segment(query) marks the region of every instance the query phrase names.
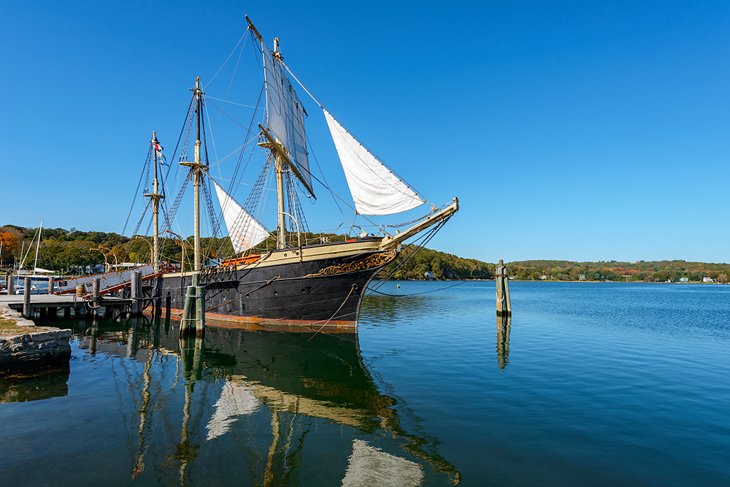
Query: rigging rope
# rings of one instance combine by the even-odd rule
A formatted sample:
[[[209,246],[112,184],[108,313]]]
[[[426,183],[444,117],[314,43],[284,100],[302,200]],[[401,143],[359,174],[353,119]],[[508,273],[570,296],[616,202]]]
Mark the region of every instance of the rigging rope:
[[[383,279],[376,285],[371,285],[367,288],[373,291],[377,291],[381,287],[398,271],[406,264],[412,260],[441,229],[450,218],[447,218],[438,223],[438,224],[416,240],[411,246],[416,248],[416,250],[412,252],[402,261]]]
[[[227,194],[232,195],[241,167],[244,156],[249,147],[249,145],[253,139],[252,129],[264,91],[264,85],[262,84],[257,101],[257,110],[255,110],[249,122],[248,128],[246,130],[246,137],[239,153],[239,156],[230,181],[227,188]],[[253,145],[242,171],[241,178],[245,173],[247,168],[255,151],[255,145]],[[218,230],[224,220],[223,213],[225,209],[221,207],[220,215],[217,220],[217,224]],[[218,255],[222,255],[223,249],[227,242],[220,242],[218,249]],[[228,232],[232,233],[233,229]]]
[[[237,49],[243,40],[243,46],[241,46],[241,52],[244,49],[246,40],[248,39],[246,30],[242,35],[231,50],[223,63],[216,72],[207,83],[203,88],[206,89],[212,84],[224,68]]]
[[[309,338],[307,341],[308,342],[315,336],[322,331],[327,324],[336,316],[356,289],[357,285],[353,283],[349,292],[343,301],[338,308],[329,319],[325,320],[321,327],[313,334]]]
[[[139,229],[140,228],[151,205],[152,199],[149,199],[147,203],[141,217],[140,218],[136,226],[132,235],[138,235]]]
[[[277,275],[270,279],[260,286],[252,290],[245,293],[240,293],[238,297],[232,299],[210,307],[205,309],[206,312],[216,309],[223,306],[240,300],[245,297],[247,297],[252,293],[264,288],[280,278],[281,276]]]
[[[147,155],[145,161],[137,186],[134,192],[131,206],[129,211],[123,228],[122,235],[124,235],[128,224],[132,214],[137,200],[139,195],[139,191],[145,171],[149,162],[151,153],[151,147],[148,145]]]

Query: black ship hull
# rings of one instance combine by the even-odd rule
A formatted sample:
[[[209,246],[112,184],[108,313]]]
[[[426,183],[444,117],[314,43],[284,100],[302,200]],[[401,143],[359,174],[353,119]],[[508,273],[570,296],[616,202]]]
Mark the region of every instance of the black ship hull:
[[[257,324],[266,327],[313,327],[336,331],[351,331],[356,328],[361,302],[368,283],[381,268],[396,257],[396,251],[373,251],[309,260],[296,260],[265,265],[254,264],[239,267],[222,266],[205,269],[199,276],[199,284],[205,287],[205,316],[208,321]],[[169,308],[172,315],[183,315],[187,287],[193,285],[193,274],[168,274],[154,279],[153,286],[163,308]]]

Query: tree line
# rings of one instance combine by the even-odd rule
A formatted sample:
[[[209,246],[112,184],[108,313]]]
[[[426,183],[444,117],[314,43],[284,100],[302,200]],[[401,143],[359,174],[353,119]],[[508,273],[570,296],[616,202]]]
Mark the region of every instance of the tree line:
[[[580,281],[614,281],[677,282],[684,280],[695,282],[708,278],[721,283],[727,282],[730,274],[730,264],[691,262],[681,260],[624,262],[611,261],[581,262],[550,260],[529,260],[508,263],[510,278],[523,280]],[[38,254],[38,267],[62,273],[81,273],[89,266],[112,265],[126,262],[151,263],[152,237],[141,236],[129,237],[114,233],[57,228],[44,228]],[[494,264],[406,244],[399,259],[390,264],[379,274],[379,278],[408,279],[490,279],[494,277]],[[10,225],[0,226],[0,268],[32,268],[35,262],[35,243],[31,244],[38,229]],[[161,260],[188,267],[192,265],[192,238],[166,234],[161,240]],[[204,257],[210,261],[235,256],[229,238],[216,238],[208,237],[201,240]],[[302,233],[302,245],[342,241],[351,237],[339,233]],[[275,248],[275,237],[271,236],[251,251],[266,252]],[[289,234],[290,245],[297,246],[297,234]]]
[[[38,267],[62,273],[82,273],[90,266],[104,265],[108,267],[126,262],[151,263],[152,239],[146,236],[128,237],[115,233],[56,228],[44,228],[38,252]],[[493,277],[494,266],[475,259],[464,259],[451,254],[407,245],[403,248],[402,256],[383,270],[380,275],[400,279],[467,279],[472,278],[487,279]],[[35,240],[38,229],[10,225],[0,226],[0,267],[33,269],[35,262]],[[161,240],[161,260],[190,268],[192,257],[192,237],[183,238],[166,234]],[[210,260],[233,257],[234,253],[229,238],[201,238],[204,259]],[[327,243],[347,240],[349,236],[340,234],[307,232],[302,235],[302,244]],[[264,252],[275,249],[275,237],[271,237],[251,250],[255,252]],[[298,246],[297,235],[289,235],[291,246]]]
[[[614,261],[580,262],[549,260],[531,260],[508,263],[509,275],[518,280],[590,281],[666,282],[701,282],[707,277],[715,282],[727,283],[730,275],[730,264],[719,263],[688,262],[683,260],[622,262]]]

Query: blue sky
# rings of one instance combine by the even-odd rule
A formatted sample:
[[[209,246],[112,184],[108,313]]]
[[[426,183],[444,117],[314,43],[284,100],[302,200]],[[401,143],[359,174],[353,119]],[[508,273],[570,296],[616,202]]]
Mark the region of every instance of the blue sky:
[[[267,2],[128,1],[124,2],[25,2],[5,0],[1,38],[3,95],[0,129],[3,165],[0,223],[74,228],[121,232],[144,159],[151,129],[156,129],[163,144],[170,149],[178,135],[195,75],[210,80],[241,36],[248,12],[268,42],[278,34],[287,63],[343,124],[424,195],[441,204],[458,194],[463,208],[431,243],[432,248],[489,261],[526,259],[623,260],[679,259],[730,262],[728,215],[730,104],[730,3],[720,1],[594,2],[358,2],[277,2],[275,12]],[[249,89],[258,70],[252,51],[244,52],[235,80],[232,61],[205,91],[213,96],[250,104],[258,94]],[[311,106],[308,128],[317,158],[337,194],[349,196],[320,112]],[[318,203],[308,208],[310,227],[325,229],[352,222],[352,213],[341,215],[321,188]],[[217,152],[221,156],[241,144],[240,130],[211,119]],[[251,169],[245,176],[252,181],[258,171]],[[188,200],[179,213],[191,212]],[[421,215],[421,209],[399,219]],[[240,108],[243,121],[251,114]]]

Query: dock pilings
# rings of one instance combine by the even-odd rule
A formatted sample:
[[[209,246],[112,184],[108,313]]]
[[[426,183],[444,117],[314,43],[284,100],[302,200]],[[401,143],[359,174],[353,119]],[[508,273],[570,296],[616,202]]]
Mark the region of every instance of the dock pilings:
[[[31,290],[32,282],[30,277],[24,277],[24,289],[23,312],[23,317],[27,318],[31,318]]]
[[[509,288],[509,281],[507,269],[501,258],[495,270],[496,292],[496,310],[497,316],[511,316],[512,312],[511,300]]]
[[[100,297],[101,279],[99,278],[95,278],[92,282],[92,290],[93,306],[92,311],[93,309],[93,315],[96,316],[100,301]]]
[[[142,296],[141,289],[141,275],[139,271],[132,271],[130,274],[130,296],[132,300],[131,309],[131,314],[135,316],[139,315],[141,311],[141,300]]]
[[[5,283],[6,281],[6,286],[7,294],[10,295],[14,294],[14,279],[12,275],[12,273],[7,273]]]
[[[180,326],[180,337],[192,335],[199,337],[203,337],[205,326],[205,286],[199,285],[199,274],[193,274],[192,285],[187,286],[182,319]]]

